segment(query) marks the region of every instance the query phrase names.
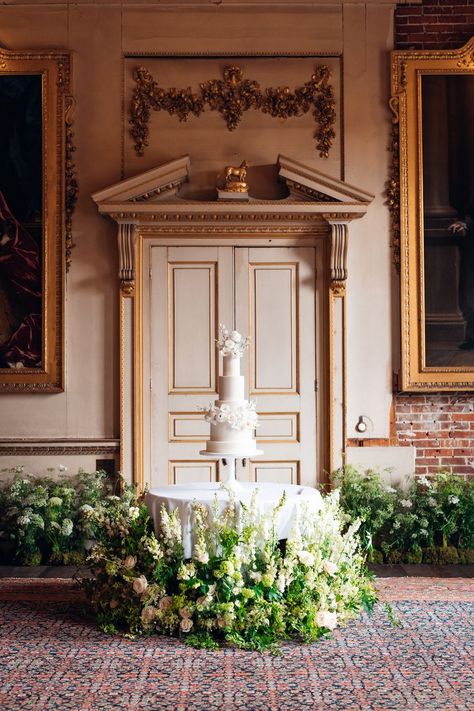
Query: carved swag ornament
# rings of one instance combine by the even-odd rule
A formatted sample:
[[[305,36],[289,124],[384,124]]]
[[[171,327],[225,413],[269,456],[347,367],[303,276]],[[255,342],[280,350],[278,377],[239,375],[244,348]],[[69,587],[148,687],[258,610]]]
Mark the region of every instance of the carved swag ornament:
[[[143,155],[145,148],[149,143],[149,124],[151,111],[166,111],[171,115],[176,115],[180,121],[186,121],[191,114],[198,117],[207,109],[220,112],[230,132],[236,129],[246,111],[256,109],[277,118],[300,117],[311,110],[317,125],[314,135],[316,139],[316,147],[321,157],[328,157],[335,135],[334,127],[336,115],[333,87],[330,83],[331,72],[327,66],[319,64],[308,82],[292,91],[287,87],[269,87],[263,90],[257,81],[244,78],[242,69],[236,65],[226,68],[223,73],[223,79],[212,79],[200,84],[198,92],[194,93],[190,87],[165,89],[160,87],[146,67],[138,67],[134,73],[136,86],[133,92],[130,113],[131,134],[137,155]]]

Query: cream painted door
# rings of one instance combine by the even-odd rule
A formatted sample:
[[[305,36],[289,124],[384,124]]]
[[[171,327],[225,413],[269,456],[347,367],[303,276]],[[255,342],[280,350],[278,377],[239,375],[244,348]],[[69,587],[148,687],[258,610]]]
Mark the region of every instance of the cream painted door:
[[[151,486],[219,480],[219,461],[198,456],[209,434],[209,427],[197,407],[217,398],[218,371],[215,344],[219,322],[235,327],[252,338],[251,348],[242,362],[242,372],[251,398],[256,398],[261,422],[256,434],[265,455],[239,467],[238,475],[242,480],[316,484],[315,339],[315,248],[155,247],[150,248],[150,326]]]

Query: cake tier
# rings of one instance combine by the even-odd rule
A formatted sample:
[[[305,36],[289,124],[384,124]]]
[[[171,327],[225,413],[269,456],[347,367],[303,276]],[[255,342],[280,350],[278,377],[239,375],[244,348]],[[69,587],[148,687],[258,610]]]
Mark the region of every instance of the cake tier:
[[[223,376],[240,376],[240,358],[235,356],[229,355],[225,355],[223,358]]]
[[[219,441],[215,440],[209,440],[206,445],[206,451],[210,453],[234,455],[249,456],[257,451],[256,441],[252,436],[247,434],[247,432],[239,432],[240,438],[238,441],[223,440]]]
[[[244,402],[244,376],[238,375],[232,375],[228,376],[219,376],[219,394],[220,398],[219,403],[227,401],[239,401]]]

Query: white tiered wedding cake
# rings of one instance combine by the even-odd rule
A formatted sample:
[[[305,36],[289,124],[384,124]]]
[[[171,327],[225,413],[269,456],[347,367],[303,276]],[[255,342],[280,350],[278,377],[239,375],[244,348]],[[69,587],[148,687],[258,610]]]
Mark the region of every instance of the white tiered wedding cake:
[[[229,332],[225,326],[220,325],[217,346],[219,351],[223,356],[223,374],[219,378],[219,399],[205,408],[205,420],[210,423],[210,438],[207,442],[206,453],[213,454],[227,455],[231,454],[235,457],[247,457],[257,453],[254,431],[258,423],[255,401],[249,401],[244,398],[244,378],[240,373],[240,360],[249,343],[249,337],[244,338],[236,330]]]

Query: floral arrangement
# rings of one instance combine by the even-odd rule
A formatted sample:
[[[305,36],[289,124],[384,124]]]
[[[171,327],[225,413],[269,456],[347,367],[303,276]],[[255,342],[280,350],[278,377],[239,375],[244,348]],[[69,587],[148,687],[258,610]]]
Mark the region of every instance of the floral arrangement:
[[[244,337],[236,330],[229,331],[224,324],[219,324],[219,337],[217,340],[217,346],[219,351],[225,356],[242,357],[246,349],[250,343],[249,337]]]
[[[0,550],[7,549],[7,553],[3,553],[4,562],[13,562],[28,565],[39,565],[43,563],[52,563],[77,564],[85,562],[85,549],[88,541],[95,538],[97,532],[95,525],[88,515],[103,494],[105,482],[105,472],[97,472],[90,474],[81,471],[76,477],[66,477],[67,468],[61,464],[58,468],[61,479],[57,480],[49,477],[38,478],[25,475],[22,466],[12,471],[13,480],[0,488],[0,542],[4,543]]]
[[[133,491],[128,488],[120,499],[108,497],[98,506],[94,515],[103,539],[91,550],[90,559],[96,578],[84,580],[83,585],[103,631],[133,635],[157,633],[175,635],[192,645],[210,648],[229,643],[248,649],[275,649],[278,640],[293,637],[306,641],[325,637],[363,609],[370,611],[377,598],[359,547],[356,523],[346,526],[336,492],[326,496],[320,511],[303,507],[284,546],[279,543],[275,534],[277,517],[284,498],[271,514],[262,517],[257,510],[255,497],[244,510],[237,527],[237,509],[230,491],[228,507],[220,515],[216,505],[213,511],[196,502],[193,507],[194,545],[192,559],[184,559],[179,518],[176,511],[170,514],[163,508],[161,512],[161,532],[156,538],[147,508],[136,501]]]
[[[340,486],[342,506],[351,519],[361,519],[360,537],[375,562],[438,563],[474,563],[474,479],[446,472],[442,472],[430,477],[424,476],[416,478],[404,488],[385,485],[379,473],[375,471],[360,472],[352,467],[347,467],[335,473],[334,482]]]
[[[214,425],[220,423],[227,423],[231,429],[240,431],[248,429],[255,429],[258,425],[258,416],[256,410],[256,401],[252,400],[241,406],[231,408],[228,404],[224,403],[219,406],[210,402],[208,407],[199,408],[206,413],[204,418],[206,422]]]

